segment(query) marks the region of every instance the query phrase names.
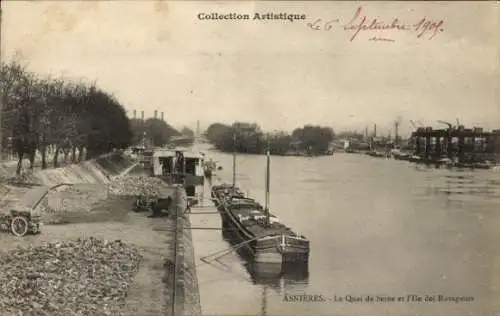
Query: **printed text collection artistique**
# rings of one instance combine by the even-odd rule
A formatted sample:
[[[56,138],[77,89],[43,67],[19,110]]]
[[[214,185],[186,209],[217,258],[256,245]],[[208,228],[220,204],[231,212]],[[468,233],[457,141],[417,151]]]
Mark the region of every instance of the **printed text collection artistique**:
[[[200,20],[207,21],[234,20],[247,20],[270,21],[288,21],[293,22],[296,20],[306,20],[307,16],[304,14],[278,13],[255,13],[251,14],[231,13],[218,13],[198,13],[196,17]]]

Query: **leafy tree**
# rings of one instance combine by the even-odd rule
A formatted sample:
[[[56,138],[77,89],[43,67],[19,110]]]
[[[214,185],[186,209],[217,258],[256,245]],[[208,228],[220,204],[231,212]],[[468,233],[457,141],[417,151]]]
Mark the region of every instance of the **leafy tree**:
[[[254,123],[237,122],[229,126],[219,123],[211,124],[205,133],[208,140],[212,142],[218,150],[229,152],[235,151],[245,153],[262,153],[264,149],[263,133],[258,125]]]
[[[267,137],[269,144],[269,150],[271,154],[280,155],[285,155],[290,150],[290,146],[292,141],[292,137],[288,133],[281,131],[277,131],[279,132],[269,133],[268,132]]]
[[[186,126],[182,128],[180,132],[181,135],[189,137],[194,137],[195,135],[194,131]]]
[[[232,133],[231,126],[220,123],[214,123],[209,126],[205,132],[205,135],[207,139],[208,140],[217,146],[217,143],[220,143],[220,140],[225,134]]]
[[[300,142],[300,149],[304,151],[309,154],[315,154],[313,155],[323,154],[328,151],[329,145],[334,138],[335,135],[332,129],[328,127],[315,126],[311,125],[305,125],[304,127],[295,129],[292,133],[292,138]]]
[[[6,145],[6,139],[12,139],[12,149],[17,153],[19,161],[16,173],[20,173],[22,159],[27,155],[30,160],[32,169],[36,150],[40,151],[42,158],[42,168],[46,167],[46,153],[48,148],[55,147],[54,164],[56,167],[59,151],[63,149],[66,157],[71,150],[73,162],[82,160],[84,150],[87,159],[106,153],[116,148],[126,148],[132,142],[132,133],[130,124],[123,107],[116,98],[98,88],[93,84],[89,85],[81,83],[77,84],[60,79],[46,78],[41,78],[37,75],[28,71],[16,61],[8,63],[1,63],[0,70],[0,99],[3,105],[1,116],[2,145]],[[78,160],[75,154],[77,148],[79,152]]]
[[[254,123],[236,122],[230,126],[225,124],[217,123],[211,124],[205,133],[208,140],[218,149],[222,151],[230,152],[234,150],[238,152],[255,154],[264,153],[269,148],[271,154],[280,155],[285,155],[294,149],[294,144],[298,144],[295,153],[307,153],[317,155],[325,154],[329,150],[329,146],[335,135],[332,129],[327,127],[307,125],[301,128],[295,129],[291,135],[283,131],[264,134],[258,125]]]
[[[162,120],[154,118],[150,118],[144,121],[137,119],[132,119],[130,123],[133,134],[133,143],[138,145],[142,143],[144,137],[154,146],[162,146],[166,145],[169,141],[171,137],[181,135],[178,131],[170,125]]]
[[[265,150],[266,144],[264,140],[264,135],[261,130],[260,126],[254,123],[237,122],[232,125],[232,131],[235,135],[236,141],[235,145],[238,152],[249,153],[256,154],[261,153]],[[226,140],[225,144],[231,143]]]

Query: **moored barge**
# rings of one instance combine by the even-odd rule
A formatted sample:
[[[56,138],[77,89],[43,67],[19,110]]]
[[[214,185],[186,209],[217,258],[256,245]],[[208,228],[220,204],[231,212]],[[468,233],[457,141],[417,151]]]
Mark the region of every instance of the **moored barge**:
[[[240,189],[227,184],[212,186],[211,194],[214,202],[217,207],[222,219],[222,224],[223,230],[234,242],[239,244],[254,261],[258,263],[307,263],[309,255],[309,241],[306,237],[297,234],[280,222],[278,218],[269,212],[259,203],[253,199],[246,197]]]

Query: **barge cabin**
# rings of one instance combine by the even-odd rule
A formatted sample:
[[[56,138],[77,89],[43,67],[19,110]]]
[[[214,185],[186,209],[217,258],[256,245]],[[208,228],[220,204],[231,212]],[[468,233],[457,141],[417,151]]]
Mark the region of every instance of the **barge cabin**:
[[[500,130],[496,130],[489,132],[483,131],[483,129],[475,127],[469,130],[463,126],[459,126],[458,128],[452,127],[445,129],[434,129],[431,127],[421,127],[412,133],[412,141],[415,155],[425,162],[436,162],[445,159],[461,163],[480,163],[488,161],[495,162],[499,158],[500,140]]]
[[[198,200],[200,195],[202,192],[204,183],[203,166],[203,159],[204,157],[201,153],[188,151],[179,149],[159,149],[154,152],[152,160],[153,164],[153,176],[160,178],[169,184],[176,185],[183,185],[186,191],[188,198]]]
[[[145,169],[151,169],[152,167],[152,161],[154,150],[150,148],[145,148],[139,151],[139,162],[143,167]]]

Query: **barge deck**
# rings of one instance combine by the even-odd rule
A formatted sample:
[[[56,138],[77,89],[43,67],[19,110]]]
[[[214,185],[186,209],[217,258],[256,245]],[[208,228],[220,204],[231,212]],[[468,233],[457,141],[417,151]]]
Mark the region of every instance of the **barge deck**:
[[[309,254],[309,240],[305,237],[297,234],[284,224],[280,223],[278,218],[274,215],[270,213],[266,214],[262,205],[253,199],[247,197],[238,189],[226,184],[213,186],[211,192],[212,198],[222,218],[222,226],[226,237],[234,244],[244,244],[247,254],[252,258],[254,262],[269,263],[284,263],[288,262],[301,263],[307,263]]]

